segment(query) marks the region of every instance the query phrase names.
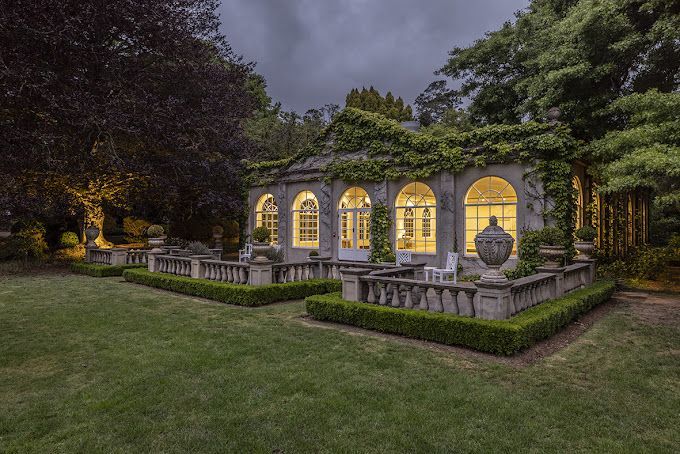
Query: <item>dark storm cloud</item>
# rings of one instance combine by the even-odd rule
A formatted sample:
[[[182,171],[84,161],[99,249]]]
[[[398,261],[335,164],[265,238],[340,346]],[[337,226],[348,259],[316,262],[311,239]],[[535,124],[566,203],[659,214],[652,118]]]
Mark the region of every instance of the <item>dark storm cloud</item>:
[[[446,62],[448,51],[455,46],[464,46],[483,36],[484,32],[498,28],[504,21],[512,19],[515,11],[527,6],[528,0],[250,0],[223,0],[220,9],[223,31],[237,53],[244,55],[246,60],[257,62],[256,70],[266,78],[272,98],[299,112],[331,102],[344,105],[344,96],[351,88],[372,85],[383,93],[390,90],[410,103],[435,77],[432,73]]]

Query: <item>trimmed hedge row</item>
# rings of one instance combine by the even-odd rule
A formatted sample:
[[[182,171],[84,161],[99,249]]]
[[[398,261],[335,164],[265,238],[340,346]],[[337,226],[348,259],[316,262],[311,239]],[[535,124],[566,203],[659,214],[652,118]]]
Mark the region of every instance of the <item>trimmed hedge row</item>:
[[[614,290],[614,283],[610,281],[599,281],[588,287],[569,294],[559,299],[546,302],[522,312],[508,320],[498,321],[459,316],[451,314],[388,307],[342,300],[339,293],[306,297],[306,311],[318,320],[335,322],[353,325],[358,327],[451,345],[459,345],[494,354],[510,355],[554,334],[577,317],[610,298]]]
[[[147,264],[133,264],[112,266],[108,265],[100,265],[89,263],[74,262],[70,266],[70,270],[75,273],[82,274],[94,277],[103,277],[122,276],[125,270],[137,268],[146,268]]]
[[[225,303],[246,306],[259,306],[275,302],[300,299],[313,295],[337,292],[341,289],[341,282],[337,280],[325,279],[318,279],[260,286],[253,286],[225,283],[160,273],[153,273],[145,269],[133,269],[124,271],[123,276],[127,281],[194,296],[201,297]]]

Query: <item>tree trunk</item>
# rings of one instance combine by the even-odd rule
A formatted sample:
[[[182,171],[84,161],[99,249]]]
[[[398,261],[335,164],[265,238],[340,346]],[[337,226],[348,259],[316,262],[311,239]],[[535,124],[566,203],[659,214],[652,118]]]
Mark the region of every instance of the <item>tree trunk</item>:
[[[85,239],[84,230],[91,225],[95,225],[99,230],[99,235],[95,241],[99,247],[112,247],[114,244],[105,239],[103,232],[104,220],[105,216],[101,201],[83,201],[85,216],[83,230],[83,242]]]

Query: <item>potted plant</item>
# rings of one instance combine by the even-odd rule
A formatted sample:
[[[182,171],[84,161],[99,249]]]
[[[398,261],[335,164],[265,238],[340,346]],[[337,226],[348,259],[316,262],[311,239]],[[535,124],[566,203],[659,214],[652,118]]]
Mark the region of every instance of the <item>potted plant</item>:
[[[566,249],[564,245],[565,241],[565,237],[563,231],[556,227],[546,227],[542,229],[540,236],[539,254],[545,261],[545,267],[552,268],[558,268],[561,264],[566,253]]]
[[[579,253],[579,258],[587,259],[591,258],[588,256],[593,253],[595,248],[594,244],[594,240],[597,234],[596,230],[591,226],[584,226],[576,230],[575,235],[578,240],[574,242],[574,247]]]
[[[161,246],[163,246],[165,241],[164,230],[162,226],[154,224],[147,228],[146,232],[148,239],[148,244],[153,248],[151,252],[161,252]]]
[[[270,232],[265,226],[261,226],[254,229],[251,235],[253,243],[253,255],[256,257],[264,257],[268,254],[271,249],[270,242]]]

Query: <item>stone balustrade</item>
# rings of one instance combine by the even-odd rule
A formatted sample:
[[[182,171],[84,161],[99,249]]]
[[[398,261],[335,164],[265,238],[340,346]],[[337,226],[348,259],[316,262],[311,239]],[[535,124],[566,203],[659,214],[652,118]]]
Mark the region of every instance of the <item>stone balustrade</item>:
[[[506,316],[509,317],[523,310],[554,298],[556,294],[556,275],[547,273],[540,273],[511,281],[513,285],[510,287],[511,299]]]
[[[148,250],[136,249],[128,249],[126,259],[126,264],[141,264],[149,262],[147,256]]]
[[[237,284],[248,284],[250,271],[248,263],[231,262],[216,260],[199,260],[203,267],[202,277],[209,280],[225,282]]]
[[[575,263],[564,268],[564,291],[565,293],[585,287],[589,283],[590,275],[590,267],[588,263]]]
[[[112,265],[113,259],[113,253],[111,249],[89,249],[87,255],[86,260],[88,263],[92,263],[100,265]]]
[[[324,275],[323,271],[320,271],[319,267],[317,264],[310,262],[298,262],[300,263],[278,264],[273,265],[272,283],[282,283],[300,281],[304,281],[317,278],[323,275],[328,279],[328,274]],[[337,278],[339,280],[339,273]]]
[[[155,258],[154,265],[155,269],[153,271],[181,276],[191,277],[192,271],[192,259],[188,257],[175,256],[169,255],[157,255]]]

